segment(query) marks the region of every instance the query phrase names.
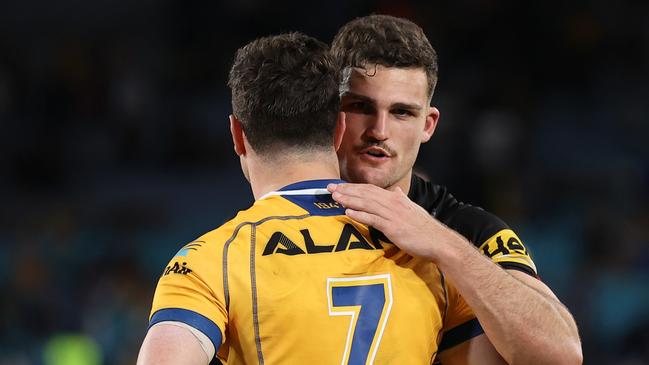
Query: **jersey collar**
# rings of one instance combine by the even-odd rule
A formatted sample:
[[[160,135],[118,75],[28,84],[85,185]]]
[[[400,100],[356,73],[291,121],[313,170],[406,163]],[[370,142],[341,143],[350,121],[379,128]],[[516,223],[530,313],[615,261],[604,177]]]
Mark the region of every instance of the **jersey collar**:
[[[326,186],[331,183],[338,184],[346,182],[340,179],[321,179],[319,180],[310,180],[302,181],[287,185],[276,191],[272,191],[261,196],[258,200],[260,200],[273,195],[320,195],[331,194],[326,190]]]

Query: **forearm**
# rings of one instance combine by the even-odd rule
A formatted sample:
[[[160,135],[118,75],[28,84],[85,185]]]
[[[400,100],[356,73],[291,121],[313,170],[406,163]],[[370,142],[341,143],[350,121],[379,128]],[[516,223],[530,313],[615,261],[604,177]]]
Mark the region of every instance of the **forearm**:
[[[475,312],[489,339],[507,363],[528,365],[543,364],[582,364],[581,347],[575,323],[567,310],[540,281],[525,283],[503,270],[480,253],[461,235],[430,216],[428,212],[407,198],[400,189],[390,192],[371,185],[341,184],[328,187],[335,200],[347,208],[345,213],[353,219],[376,228],[382,232],[396,245],[410,255],[425,258],[437,264]]]
[[[551,294],[530,286],[499,267],[481,254],[468,241],[448,228],[443,243],[447,248],[434,260],[447,277],[456,287],[474,311],[491,342],[509,364],[581,364],[581,348],[576,325],[567,309]]]

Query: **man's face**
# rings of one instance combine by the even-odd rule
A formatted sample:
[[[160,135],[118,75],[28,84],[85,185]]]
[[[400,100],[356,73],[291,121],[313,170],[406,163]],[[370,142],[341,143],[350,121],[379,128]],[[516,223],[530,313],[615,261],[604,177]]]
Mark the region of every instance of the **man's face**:
[[[411,173],[421,143],[428,141],[434,131],[439,115],[438,109],[430,107],[426,75],[423,69],[385,67],[379,65],[366,67],[368,69],[352,68],[349,77],[342,86],[341,110],[346,113],[346,129],[338,155],[342,177],[350,182],[369,183],[385,188],[400,186],[406,193],[409,186]]]

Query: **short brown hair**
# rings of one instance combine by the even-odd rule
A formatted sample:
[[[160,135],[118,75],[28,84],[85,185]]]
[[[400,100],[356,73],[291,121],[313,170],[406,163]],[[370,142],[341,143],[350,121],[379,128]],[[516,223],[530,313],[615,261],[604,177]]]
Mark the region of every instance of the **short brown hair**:
[[[233,113],[241,122],[248,141],[256,152],[265,153],[274,151],[278,148],[319,149],[333,145],[333,135],[339,109],[338,78],[337,67],[326,44],[303,34],[295,32],[260,38],[251,42],[237,51],[229,76],[228,86],[231,88]]]
[[[428,83],[428,95],[432,96],[437,80],[438,65],[437,60],[437,55],[423,31],[418,25],[406,19],[385,15],[371,15],[352,20],[346,24],[339,30],[332,43],[332,53],[341,69],[348,67],[359,67],[364,68],[369,65],[376,64],[388,67],[409,68],[423,68],[426,74]]]

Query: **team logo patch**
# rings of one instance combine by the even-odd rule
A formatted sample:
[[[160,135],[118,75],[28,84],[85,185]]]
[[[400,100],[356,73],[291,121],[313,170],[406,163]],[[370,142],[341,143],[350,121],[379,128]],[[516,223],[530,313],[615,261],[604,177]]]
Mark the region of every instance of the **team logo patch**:
[[[508,229],[505,229],[488,239],[479,249],[483,254],[495,262],[511,262],[523,264],[530,267],[536,271],[535,266],[529,255],[528,251],[521,241],[514,232]]]
[[[184,246],[178,251],[174,257],[186,257],[190,251],[195,251],[199,248],[201,247],[204,242],[205,241],[193,241]]]

